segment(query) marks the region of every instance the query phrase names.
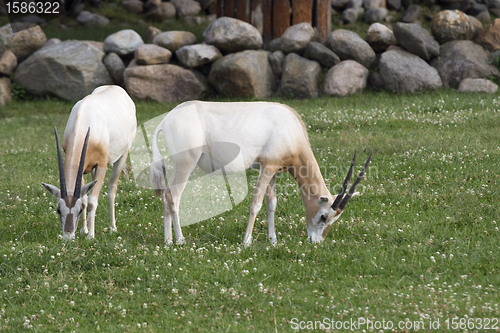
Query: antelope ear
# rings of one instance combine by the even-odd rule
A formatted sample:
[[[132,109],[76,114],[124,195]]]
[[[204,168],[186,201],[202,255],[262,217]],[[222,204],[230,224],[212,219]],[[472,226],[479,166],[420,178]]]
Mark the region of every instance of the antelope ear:
[[[322,206],[328,203],[329,200],[328,197],[324,196],[320,196],[318,200],[318,204],[321,206]]]
[[[58,201],[60,198],[61,197],[59,188],[58,188],[55,186],[48,184],[42,182],[41,184],[45,187],[45,189],[55,197]]]
[[[90,183],[86,184],[81,188],[80,197],[84,196],[85,195],[93,188],[97,181],[98,180],[95,180]]]

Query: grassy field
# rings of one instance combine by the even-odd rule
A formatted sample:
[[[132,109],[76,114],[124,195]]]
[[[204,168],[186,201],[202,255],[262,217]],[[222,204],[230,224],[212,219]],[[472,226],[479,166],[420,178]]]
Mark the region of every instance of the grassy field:
[[[249,210],[251,195],[229,212],[183,228],[187,241],[183,246],[164,247],[161,202],[148,190],[121,176],[117,199],[117,233],[109,234],[109,209],[106,196],[102,193],[96,221],[96,240],[88,240],[78,235],[75,241],[65,242],[58,237],[61,233],[53,199],[41,186],[40,181],[58,184],[53,126],[63,131],[72,103],[53,100],[14,102],[0,110],[0,321],[0,331],[73,332],[165,332],[173,330],[187,332],[274,332],[311,331],[315,328],[341,332],[340,327],[363,331],[437,331],[483,331],[486,326],[498,330],[500,270],[498,254],[499,245],[500,101],[493,95],[465,94],[443,90],[436,92],[410,96],[367,92],[341,99],[324,97],[314,100],[279,100],[297,109],[306,122],[313,150],[329,187],[333,188],[341,182],[355,148],[363,161],[370,150],[375,151],[369,173],[360,187],[362,195],[354,198],[322,244],[311,244],[306,241],[304,210],[296,183],[287,174],[278,177],[277,246],[268,243],[265,204],[255,226],[253,244],[247,248],[241,246]],[[171,109],[174,105],[137,101],[138,119],[140,124]],[[257,174],[248,171],[248,186],[253,187]]]

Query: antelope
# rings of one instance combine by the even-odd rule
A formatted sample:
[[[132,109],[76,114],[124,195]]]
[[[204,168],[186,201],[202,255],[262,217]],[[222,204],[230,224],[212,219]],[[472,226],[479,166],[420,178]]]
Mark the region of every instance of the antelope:
[[[109,182],[108,193],[110,208],[110,232],[116,231],[115,208],[114,204],[117,188],[118,179],[126,163],[128,153],[135,137],[137,124],[135,105],[125,90],[118,86],[109,85],[96,88],[92,93],[76,103],[71,112],[65,129],[62,148],[65,152],[65,158],[63,163],[62,154],[57,129],[55,130],[60,182],[60,189],[53,185],[41,183],[57,199],[57,211],[59,215],[63,238],[68,239],[74,239],[79,216],[82,215],[82,223],[81,234],[87,234],[88,239],[94,238],[95,234],[94,224],[99,195],[103,184],[108,164],[113,165],[113,170]],[[91,172],[93,181],[88,184],[84,184],[83,174]],[[87,225],[87,207],[88,211],[88,228]]]
[[[192,101],[181,104],[168,113],[155,130],[152,143],[153,155],[151,170],[152,185],[156,194],[162,198],[164,221],[164,238],[167,245],[172,244],[172,221],[177,243],[182,244],[184,240],[179,222],[179,206],[180,198],[189,177],[196,165],[209,174],[215,170],[229,174],[256,167],[260,170],[250,207],[250,213],[243,243],[246,247],[251,244],[254,221],[261,208],[265,193],[268,216],[268,237],[272,244],[276,242],[274,216],[277,205],[276,190],[276,174],[287,171],[291,173],[299,185],[306,210],[308,240],[314,243],[321,242],[326,236],[331,226],[341,215],[350,198],[357,193],[355,189],[363,177],[370,162],[371,153],[356,180],[346,195],[346,190],[354,167],[356,156],[355,152],[350,168],[338,195],[332,195],[328,190],[312,151],[305,126],[299,114],[291,108],[283,104],[264,102],[234,102],[230,103]],[[173,171],[167,186],[165,186],[166,166],[157,144],[157,136],[162,131],[173,161]],[[220,143],[229,143],[238,148],[236,153],[227,151],[227,146]]]

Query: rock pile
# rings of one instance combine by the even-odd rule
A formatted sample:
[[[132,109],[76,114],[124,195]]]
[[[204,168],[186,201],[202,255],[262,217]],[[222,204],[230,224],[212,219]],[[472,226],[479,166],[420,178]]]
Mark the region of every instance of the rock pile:
[[[250,24],[232,18],[222,17],[212,22],[205,30],[201,44],[190,31],[161,31],[151,26],[146,43],[135,31],[127,29],[111,34],[103,42],[47,40],[39,26],[22,31],[22,39],[9,33],[9,26],[0,27],[0,75],[7,76],[13,73],[14,82],[33,95],[50,95],[69,100],[77,100],[88,94],[97,86],[113,83],[124,86],[132,97],[140,99],[151,99],[161,102],[176,102],[202,98],[209,93],[216,93],[222,96],[266,98],[274,94],[296,98],[313,98],[322,93],[334,96],[344,96],[362,91],[366,86],[398,92],[414,93],[446,87],[467,91],[496,92],[496,85],[486,79],[500,76],[499,70],[491,63],[492,51],[500,49],[500,18],[484,28],[479,21],[457,10],[443,10],[433,17],[430,31],[415,23],[398,22],[391,27],[375,22],[369,27],[365,40],[352,31],[341,29],[333,30],[325,42],[321,42],[310,24],[302,23],[289,27],[281,37],[265,45],[258,30]],[[10,93],[10,80],[0,79],[0,104],[8,100]],[[190,1],[170,1],[172,5],[186,4]]]

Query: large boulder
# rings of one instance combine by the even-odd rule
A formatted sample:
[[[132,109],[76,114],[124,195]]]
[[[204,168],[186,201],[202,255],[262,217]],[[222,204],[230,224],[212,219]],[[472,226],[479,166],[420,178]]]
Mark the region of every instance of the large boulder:
[[[413,4],[409,6],[408,7],[405,13],[401,19],[402,22],[407,23],[416,23],[418,20],[422,12],[422,8],[419,5]]]
[[[87,27],[103,27],[109,24],[110,20],[104,16],[87,11],[83,10],[84,11],[81,11],[77,17],[77,21]]]
[[[385,8],[376,8],[368,10],[364,13],[364,18],[367,23],[382,22],[386,20],[388,14],[388,10]]]
[[[255,97],[259,98],[268,97],[276,90],[276,79],[268,59],[270,52],[264,51],[247,50],[237,53],[227,55],[219,59],[212,64],[209,76],[209,82],[221,95],[229,97]]]
[[[150,98],[159,102],[179,102],[202,98],[208,88],[201,74],[195,72],[172,64],[157,64],[159,65],[139,66],[130,66],[125,70],[124,75],[125,84],[127,92],[133,97],[140,99]]]
[[[125,69],[125,65],[123,61],[120,56],[115,53],[111,52],[106,55],[102,60],[111,77],[115,84],[122,86],[124,82],[123,78],[123,74]]]
[[[146,65],[165,64],[169,62],[172,56],[172,52],[167,49],[154,44],[143,44],[136,49],[134,53],[134,57],[136,64],[141,65]]]
[[[500,76],[499,70],[489,62],[488,54],[481,46],[476,44],[471,41],[460,40],[458,41],[451,41],[441,45],[440,56],[431,63],[438,71],[445,87],[457,88],[462,80],[466,78],[487,78],[490,76]]]
[[[403,50],[390,50],[383,53],[380,58],[379,65],[379,71],[387,89],[399,92],[406,92],[413,93],[428,90],[439,89],[442,85],[442,81],[436,69],[432,67],[419,57]]]
[[[2,53],[6,50],[11,50],[17,58],[18,62],[21,62],[34,52],[42,48],[47,40],[47,37],[39,26],[34,26],[28,29],[21,30],[15,33],[14,33],[10,24],[0,27],[0,53]],[[25,27],[27,24],[19,23],[13,23],[15,29]]]
[[[366,87],[369,73],[368,69],[356,62],[351,60],[347,60],[341,62],[330,69],[326,75],[324,85],[324,93],[328,95],[344,97],[361,91]]]
[[[306,48],[308,44],[312,41],[316,33],[310,23],[304,22],[291,26],[285,30],[281,37],[281,50],[285,53],[295,53],[302,54]]]
[[[283,70],[283,65],[285,57],[285,55],[281,49],[270,54],[268,58],[274,73],[276,77],[281,78]]]
[[[129,29],[125,29],[112,34],[107,37],[104,41],[103,49],[105,53],[113,52],[121,56],[125,56],[133,53],[139,46],[144,44],[144,42],[139,34],[133,30]]]
[[[26,91],[35,95],[53,95],[63,99],[76,101],[91,93],[97,86],[114,84],[102,60],[105,54],[103,52],[89,44],[81,41],[69,40],[60,43],[47,48],[43,48],[34,53],[17,67],[14,77],[15,83],[25,88]]]
[[[221,17],[211,23],[205,30],[203,34],[204,41],[208,44],[215,45],[222,53],[237,52],[244,50],[261,49],[263,42],[262,37],[259,31],[255,27],[250,24],[237,19],[226,17]]]
[[[175,6],[171,3],[167,2],[161,2],[156,5],[152,6],[152,8],[146,14],[150,19],[158,21],[164,21],[175,18],[176,14],[176,10]]]
[[[188,68],[192,68],[211,63],[222,57],[221,53],[216,47],[212,45],[200,44],[191,45],[185,46],[176,51],[176,57],[180,64],[184,67]]]
[[[142,13],[144,10],[144,4],[142,1],[138,0],[125,0],[123,1],[122,2],[122,6],[127,10],[133,12],[137,14]]]
[[[469,37],[472,31],[468,16],[464,13],[458,10],[443,10],[434,15],[431,24],[431,30],[432,34],[437,41],[442,44],[454,40],[463,40],[470,39]]]
[[[486,48],[492,51],[500,49],[500,19],[496,18],[489,25],[485,27],[483,31],[481,32],[476,40],[480,44]]]
[[[425,60],[429,60],[439,55],[439,45],[433,38],[428,31],[417,24],[413,23],[403,23],[399,22],[394,25],[393,29],[394,35],[400,46],[401,46],[409,52],[419,56],[420,57]]]
[[[181,17],[184,16],[191,16],[198,15],[201,10],[201,6],[199,2],[192,0],[171,0],[170,3],[171,3],[175,6],[176,10],[177,16]]]
[[[0,107],[3,106],[12,100],[12,90],[11,83],[10,79],[6,77],[2,77],[1,79],[0,77]]]
[[[490,80],[484,79],[480,79],[466,78],[460,82],[458,89],[459,92],[479,92],[488,93],[492,94],[497,92],[498,86]]]
[[[170,50],[173,54],[180,48],[186,45],[196,44],[196,37],[193,33],[185,31],[167,31],[159,34],[155,36],[152,43]]]
[[[321,43],[312,41],[307,46],[304,53],[304,57],[308,59],[313,60],[319,63],[322,67],[330,68],[334,66],[340,62],[340,58],[332,51],[327,47]]]
[[[0,58],[0,74],[3,75],[8,76],[13,72],[16,67],[18,63],[17,58],[13,52],[9,50],[5,50]]]
[[[372,67],[376,59],[375,53],[368,43],[360,37],[357,33],[348,30],[338,29],[332,32],[325,43],[326,46],[339,56],[340,60],[353,60],[358,62],[368,68]]]
[[[375,52],[380,53],[385,51],[389,46],[397,44],[397,41],[392,30],[380,23],[373,23],[369,28],[366,36],[366,40]]]
[[[312,61],[302,57],[294,53],[290,53],[285,58],[283,66],[283,71],[280,83],[279,94],[283,96],[295,98],[310,98],[317,97],[318,93],[319,75],[321,71],[321,66],[316,61]]]

